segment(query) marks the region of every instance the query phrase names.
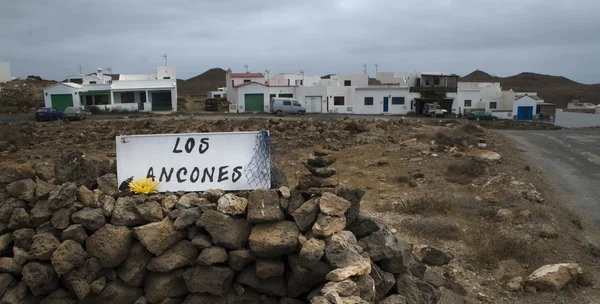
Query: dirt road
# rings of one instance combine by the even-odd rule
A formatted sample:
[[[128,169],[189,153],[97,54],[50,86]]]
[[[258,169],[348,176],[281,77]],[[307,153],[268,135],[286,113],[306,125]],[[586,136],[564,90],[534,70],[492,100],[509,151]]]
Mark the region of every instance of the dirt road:
[[[526,150],[530,159],[552,176],[580,203],[582,208],[589,214],[595,225],[600,226],[600,130],[596,129],[581,130],[576,128],[554,131],[498,131],[517,143],[520,148]]]

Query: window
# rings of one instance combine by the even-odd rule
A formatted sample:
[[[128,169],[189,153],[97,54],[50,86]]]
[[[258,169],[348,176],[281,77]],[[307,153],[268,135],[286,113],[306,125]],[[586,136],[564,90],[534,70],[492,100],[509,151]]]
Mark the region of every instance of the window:
[[[335,96],[334,99],[334,106],[343,106],[344,104],[344,96]]]
[[[275,99],[276,95],[277,94],[270,94],[270,96],[269,100],[272,101],[274,97]]]
[[[291,100],[283,100],[282,102],[284,106],[291,106]]]
[[[249,83],[252,81],[249,79],[245,79],[244,78],[243,83]]]
[[[143,103],[147,102],[146,99],[146,92],[139,92],[140,96],[140,102]]]
[[[434,78],[434,85],[440,85],[440,78]]]
[[[303,84],[303,80],[299,79],[295,80],[295,85],[298,86],[302,86]]]
[[[171,78],[166,76],[164,77],[162,78],[164,79],[171,79]]]
[[[299,102],[295,100],[293,102],[293,106],[301,106]]]
[[[392,104],[395,105],[401,105],[405,103],[405,98],[403,97],[392,97]]]
[[[286,98],[293,98],[293,93],[281,93],[280,92],[279,97]]]
[[[373,97],[365,97],[364,100],[364,105],[373,105],[373,99],[374,101]]]
[[[497,107],[497,102],[490,102],[490,109],[496,109]]]
[[[351,80],[345,80],[344,82],[344,86],[351,86]]]
[[[221,96],[221,94],[214,94],[214,96],[212,97],[216,98],[220,98]]]
[[[69,82],[74,83],[81,84],[83,83],[83,79],[70,79]]]
[[[97,84],[97,82],[95,81],[91,81],[88,83],[93,84]]]
[[[471,107],[471,100],[464,100],[464,106],[467,107]]]
[[[121,103],[134,103],[135,101],[134,97],[134,93],[133,92],[130,92],[126,93],[121,93]]]

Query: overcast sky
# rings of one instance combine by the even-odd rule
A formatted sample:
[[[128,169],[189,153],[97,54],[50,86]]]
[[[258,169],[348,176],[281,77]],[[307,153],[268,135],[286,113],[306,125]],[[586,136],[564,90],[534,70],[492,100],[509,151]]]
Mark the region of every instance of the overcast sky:
[[[367,64],[369,75],[375,76],[375,64],[379,64],[379,71],[410,72],[414,71],[449,72],[464,75],[476,69],[500,76],[509,76],[524,71],[564,76],[583,83],[600,83],[600,0],[563,1],[527,0],[484,1],[476,0],[390,0],[304,0],[300,1],[238,0],[163,0],[159,1],[111,0],[94,1],[0,0],[0,60],[9,60],[13,76],[37,75],[58,80],[77,72],[81,64],[85,73],[91,73],[97,68],[112,68],[113,73],[153,73],[156,66],[164,65],[163,53],[168,54],[168,64],[177,67],[178,78],[189,78],[215,67],[242,72],[246,63],[252,72],[298,72],[302,69],[306,74],[362,73],[363,64]]]

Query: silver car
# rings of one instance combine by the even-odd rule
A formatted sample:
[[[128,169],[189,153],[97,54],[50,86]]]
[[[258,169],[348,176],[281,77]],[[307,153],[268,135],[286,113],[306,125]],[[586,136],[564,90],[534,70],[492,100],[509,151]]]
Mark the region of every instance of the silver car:
[[[83,120],[87,118],[86,112],[81,108],[77,107],[67,107],[63,113],[63,117],[62,118],[66,120],[79,120],[79,121]]]
[[[305,108],[295,99],[291,98],[273,98],[271,108],[273,113],[283,113],[298,114],[302,115],[306,112]]]

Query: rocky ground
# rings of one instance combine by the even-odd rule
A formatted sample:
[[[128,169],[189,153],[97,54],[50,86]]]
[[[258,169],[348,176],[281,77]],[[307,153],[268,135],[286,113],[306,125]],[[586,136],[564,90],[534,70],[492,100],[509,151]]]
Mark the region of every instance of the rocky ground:
[[[425,262],[429,246],[442,251],[447,261],[433,261],[420,279],[438,290],[449,290],[474,303],[595,303],[600,293],[593,285],[600,274],[597,259],[600,255],[596,229],[590,225],[586,217],[578,213],[570,197],[564,194],[555,182],[542,175],[512,146],[501,137],[474,124],[457,121],[377,120],[344,120],[322,121],[284,117],[267,119],[236,118],[205,120],[196,118],[157,120],[142,118],[112,121],[29,123],[16,125],[0,124],[0,169],[0,184],[28,178],[43,180],[58,184],[71,181],[92,189],[98,187],[97,177],[114,171],[114,135],[133,134],[234,131],[269,129],[273,138],[273,159],[278,168],[284,171],[291,186],[295,185],[308,171],[303,162],[314,149],[321,149],[337,160],[334,165],[337,174],[329,180],[366,191],[361,203],[362,214],[381,220],[394,237],[412,244],[415,261]],[[558,263],[578,263],[552,267],[548,273],[558,274],[560,278],[552,285],[534,283],[537,275],[530,276],[538,267]],[[486,139],[487,149],[476,149],[478,139]]]

